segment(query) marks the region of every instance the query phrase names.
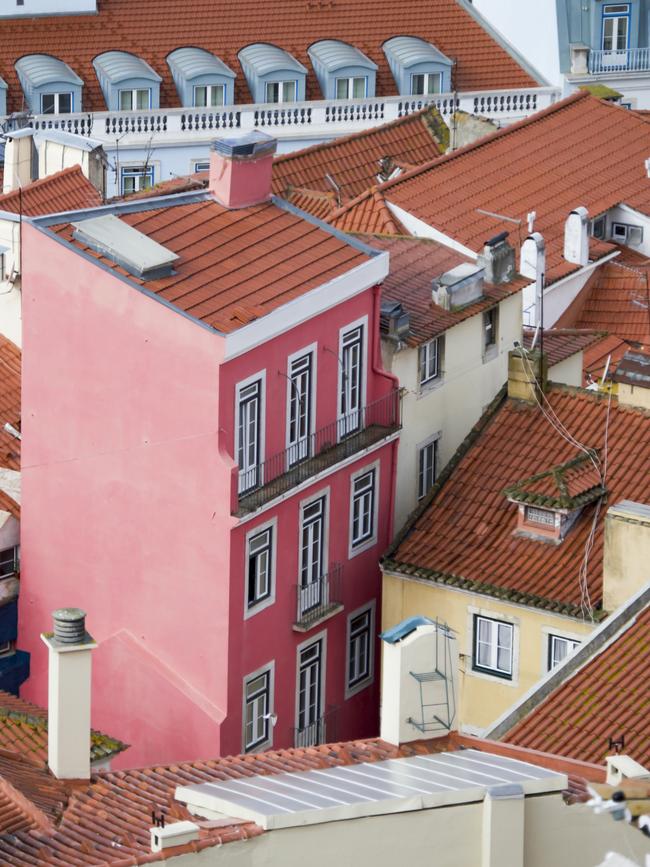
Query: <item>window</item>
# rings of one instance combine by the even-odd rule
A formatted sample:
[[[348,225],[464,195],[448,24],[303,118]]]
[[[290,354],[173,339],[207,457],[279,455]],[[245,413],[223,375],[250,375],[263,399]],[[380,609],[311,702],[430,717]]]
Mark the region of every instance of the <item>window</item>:
[[[296,101],[297,83],[294,79],[293,81],[267,82],[265,88],[265,98],[267,103],[284,103]]]
[[[498,307],[495,307],[483,313],[484,354],[496,349],[498,321]]]
[[[528,522],[546,526],[555,527],[555,513],[551,510],[527,506],[525,508],[525,520]]]
[[[418,354],[419,372],[419,382],[420,386],[424,385],[436,379],[439,375],[439,340],[437,338],[420,346]]]
[[[375,524],[376,520],[376,493],[375,489],[376,479],[376,468],[369,470],[352,477],[351,535],[350,549],[355,550],[374,541],[376,532]]]
[[[143,89],[119,90],[119,109],[124,111],[137,110],[146,110],[151,108],[151,88]]]
[[[593,220],[591,226],[591,233],[593,237],[597,239],[604,240],[606,232],[606,217],[604,215]]]
[[[321,604],[321,599],[323,591],[323,578],[325,567],[325,527],[326,497],[322,496],[317,499],[303,506],[301,512],[300,582],[301,587],[300,600],[300,616]]]
[[[205,172],[209,172],[210,168],[210,161],[196,161],[193,165],[193,171],[196,173]]]
[[[248,537],[247,545],[248,549],[247,564],[247,608],[252,608],[271,596],[273,584],[273,527],[268,527],[259,532],[253,531]]]
[[[313,393],[312,380],[313,354],[311,351],[289,361],[288,390],[288,428],[287,435],[288,457],[288,465],[291,466],[311,455]]]
[[[423,499],[432,487],[435,481],[437,473],[438,445],[438,440],[436,439],[420,447],[418,453],[418,500]]]
[[[579,646],[581,642],[579,640],[571,639],[551,634],[548,637],[548,671],[552,669],[565,659],[575,648]]]
[[[121,171],[121,184],[122,194],[126,195],[151,188],[154,182],[154,170],[153,166],[134,166],[130,167],[123,167]]]
[[[630,4],[616,4],[614,5],[604,5],[602,13],[602,50],[609,52],[616,52],[628,50],[629,42]]]
[[[472,666],[474,670],[490,673],[500,677],[511,679],[513,664],[513,638],[514,628],[512,624],[480,616],[474,615],[474,641]]]
[[[374,612],[372,606],[365,609],[348,617],[347,687],[347,697],[362,688],[368,685],[373,673],[373,628]]]
[[[613,222],[611,228],[611,235],[612,239],[623,244],[640,245],[643,240],[643,228],[640,226],[635,226],[617,222]]]
[[[304,647],[299,650],[298,685],[297,720],[296,747],[303,747],[315,745],[322,742],[325,736],[322,714],[323,690],[323,658],[324,654],[323,639],[319,639]]]
[[[223,106],[225,102],[225,89],[224,85],[213,84],[215,85],[203,85],[194,87],[194,101],[193,103],[195,107],[214,107]]]
[[[421,95],[436,94],[441,92],[441,83],[442,77],[440,73],[424,73],[422,74],[415,74],[411,75],[411,93],[414,95]]]
[[[362,425],[363,377],[363,360],[364,328],[362,324],[343,333],[341,341],[341,373],[339,403],[339,437],[345,436],[358,430]]]
[[[367,79],[364,75],[363,77],[339,78],[336,79],[336,95],[337,99],[365,98],[367,94]]]
[[[258,379],[244,386],[238,388],[237,413],[237,457],[240,470],[239,475],[239,493],[245,492],[258,487],[261,483],[261,423],[262,401],[262,379]]]
[[[271,698],[272,669],[268,668],[246,678],[244,684],[244,751],[249,752],[258,749],[270,740]]]
[[[0,578],[8,576],[19,572],[19,546],[16,546],[0,551]]]
[[[73,94],[71,93],[46,93],[41,95],[41,113],[48,114],[71,113],[73,110]]]

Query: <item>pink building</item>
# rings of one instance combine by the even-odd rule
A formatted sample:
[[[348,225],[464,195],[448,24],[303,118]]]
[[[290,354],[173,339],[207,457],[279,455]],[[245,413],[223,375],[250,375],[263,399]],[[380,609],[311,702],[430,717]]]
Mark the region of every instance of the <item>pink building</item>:
[[[377,629],[380,580],[377,560],[390,538],[400,403],[395,379],[382,368],[379,341],[379,284],[388,271],[388,257],[322,224],[269,194],[274,140],[257,132],[243,139],[214,142],[209,191],[131,202],[30,221],[23,231],[23,467],[21,645],[32,653],[31,676],[22,693],[36,702],[46,699],[47,659],[39,634],[54,608],[73,603],[89,611],[89,628],[100,645],[95,655],[93,724],[131,743],[130,765],[370,736],[378,731]]]

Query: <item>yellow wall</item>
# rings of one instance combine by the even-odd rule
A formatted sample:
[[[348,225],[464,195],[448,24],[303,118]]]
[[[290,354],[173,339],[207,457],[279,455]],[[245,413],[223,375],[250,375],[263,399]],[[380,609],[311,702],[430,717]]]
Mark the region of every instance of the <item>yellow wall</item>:
[[[595,626],[576,619],[529,607],[508,603],[498,599],[458,590],[430,582],[383,575],[382,628],[386,629],[411,616],[422,615],[443,620],[457,633],[460,657],[459,688],[460,695],[459,724],[467,731],[478,732],[490,725],[547,672],[548,633],[580,639],[591,632]],[[514,623],[514,660],[512,681],[497,677],[472,671],[473,614],[478,614]]]

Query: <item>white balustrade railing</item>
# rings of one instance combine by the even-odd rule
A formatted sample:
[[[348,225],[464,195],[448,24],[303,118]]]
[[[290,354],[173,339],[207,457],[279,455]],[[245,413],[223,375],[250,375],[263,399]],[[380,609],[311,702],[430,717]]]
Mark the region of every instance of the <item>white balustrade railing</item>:
[[[588,68],[590,73],[594,74],[628,72],[641,72],[650,71],[650,47],[619,50],[593,50],[589,51]]]
[[[559,92],[553,88],[530,89],[418,96],[404,96],[351,100],[329,100],[284,104],[253,104],[230,106],[217,109],[175,108],[143,111],[79,113],[63,115],[36,115],[31,122],[36,129],[54,129],[86,136],[99,140],[109,149],[119,141],[119,147],[142,146],[151,143],[161,144],[186,143],[208,141],[217,134],[263,129],[280,138],[300,138],[303,134],[313,138],[347,134],[394,120],[433,103],[445,118],[456,110],[481,115],[502,123],[511,123],[548,106],[558,98]]]

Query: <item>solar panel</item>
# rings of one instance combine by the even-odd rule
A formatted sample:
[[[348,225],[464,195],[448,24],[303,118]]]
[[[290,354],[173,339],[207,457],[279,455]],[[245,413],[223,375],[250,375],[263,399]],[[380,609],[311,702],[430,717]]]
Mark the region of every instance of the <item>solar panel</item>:
[[[279,828],[434,807],[483,800],[487,790],[499,795],[499,790],[527,794],[562,790],[566,785],[566,776],[530,764],[473,750],[462,750],[300,772],[271,775],[253,775],[232,780],[211,782],[176,788],[176,799],[207,815],[222,814],[255,822],[265,829]]]

